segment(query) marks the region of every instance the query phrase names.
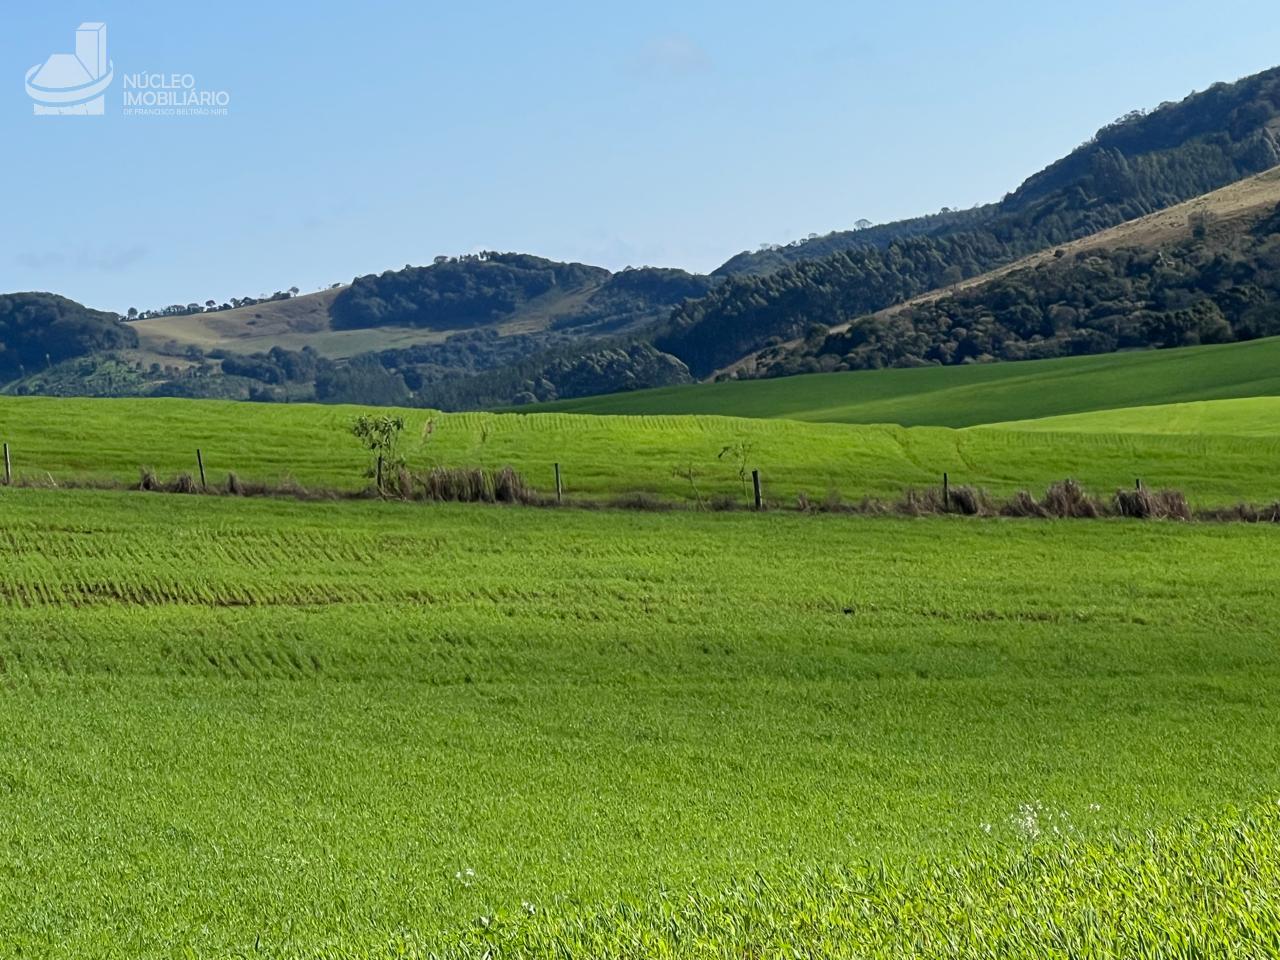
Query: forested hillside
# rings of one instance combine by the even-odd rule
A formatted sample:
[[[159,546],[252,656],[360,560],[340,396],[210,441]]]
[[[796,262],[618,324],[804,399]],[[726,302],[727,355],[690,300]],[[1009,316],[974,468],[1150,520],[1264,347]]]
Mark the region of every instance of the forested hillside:
[[[0,294],[0,379],[19,377],[61,362],[98,351],[119,349],[137,345],[136,333],[121,322],[118,315],[87,308],[69,299],[49,293]]]
[[[872,224],[864,221],[862,226],[852,230],[834,232],[821,236],[815,235],[785,244],[769,244],[756,251],[746,251],[731,258],[713,272],[711,276],[724,277],[746,274],[768,274],[804,260],[814,260],[855,248],[869,248],[884,249],[894,242],[920,236],[943,236],[980,225],[992,215],[995,205],[988,204],[965,210],[945,209],[938,213],[885,224]]]
[[[560,263],[529,255],[492,253],[442,259],[431,265],[359,277],[335,299],[332,309],[334,326],[339,329],[388,325],[422,326],[434,329],[454,329],[489,324],[510,315],[530,301],[553,290],[574,290],[609,279],[609,271],[576,263]]]
[[[1034,359],[1151,347],[1161,348],[1254,339],[1280,334],[1280,210],[1278,206],[1269,217],[1240,232],[1215,230],[1210,219],[1198,224],[1185,242],[1168,248],[1123,247],[1082,251],[1039,266],[1006,274],[978,287],[883,315],[863,318],[843,331],[809,340],[808,349],[784,352],[763,362],[762,373],[773,376],[800,372]]]
[[[1166,104],[1149,114],[1134,113],[1107,127],[1071,155],[1033,177],[998,204],[984,210],[975,225],[961,216],[945,222],[963,229],[894,240],[884,247],[859,245],[813,262],[800,262],[769,274],[734,276],[702,300],[680,307],[655,338],[656,346],[683,359],[696,375],[704,376],[767,344],[771,338],[789,339],[804,335],[810,327],[835,325],[1014,260],[1026,254],[1075,239],[1199,195],[1280,163],[1280,70],[1272,70],[1230,85],[1221,84],[1176,104]]]
[[[643,268],[614,272],[580,263],[564,263],[524,254],[487,252],[454,258],[441,257],[433,264],[358,278],[337,296],[330,311],[335,330],[395,325],[440,330],[457,330],[484,327],[536,310],[548,329],[577,330],[584,328],[627,329],[665,317],[682,300],[703,296],[713,286],[712,279],[673,269]]]
[[[584,353],[580,349],[539,354],[512,363],[469,375],[445,371],[421,382],[415,393],[415,404],[445,410],[463,410],[512,406],[690,383],[694,380],[683,362],[645,343],[620,343],[610,346],[604,345]]]

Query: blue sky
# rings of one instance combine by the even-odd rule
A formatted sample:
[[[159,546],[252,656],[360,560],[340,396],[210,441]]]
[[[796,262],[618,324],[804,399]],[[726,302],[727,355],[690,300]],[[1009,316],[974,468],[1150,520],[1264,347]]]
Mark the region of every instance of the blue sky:
[[[390,2],[279,4],[225,0],[216,5],[138,0],[45,0],[5,6],[0,41],[0,135],[5,230],[0,231],[0,290],[51,290],[108,310],[258,294],[297,285],[305,291],[370,272],[478,249],[518,250],[612,267],[647,264],[708,270],[742,249],[849,226],[859,218],[881,221],[996,199],[1118,115],[1280,63],[1274,2],[1076,2],[1072,4],[795,2],[485,3]],[[29,68],[74,47],[74,29],[83,21],[105,21],[116,75],[103,118],[34,117],[22,80]],[[192,74],[198,87],[231,95],[226,117],[131,117],[122,115],[123,76],[142,72]]]

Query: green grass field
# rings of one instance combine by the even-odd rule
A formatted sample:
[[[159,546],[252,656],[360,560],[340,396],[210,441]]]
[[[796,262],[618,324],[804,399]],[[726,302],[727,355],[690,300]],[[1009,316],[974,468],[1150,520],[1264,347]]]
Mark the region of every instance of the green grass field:
[[[1041,361],[828,374],[695,385],[572,400],[530,408],[534,410],[619,415],[726,415],[828,422],[962,427],[1126,407],[1246,397],[1280,395],[1280,337],[1246,343],[1159,351],[1143,351]]]
[[[999,424],[994,426],[1015,431],[1041,431],[1057,433],[1128,434],[1202,436],[1236,436],[1271,437],[1280,433],[1280,397],[1254,397],[1243,399],[1210,401],[1127,408]]]
[[[1280,665],[1273,611],[1280,557],[1272,527],[563,511],[361,502],[317,503],[23,489],[0,491],[0,850],[0,939],[7,955],[39,957],[776,956],[1146,956],[1266,955],[1277,939],[1274,894],[1280,835],[1271,801],[1280,796]],[[85,422],[85,438],[108,450],[126,440]]]
[[[420,442],[427,412],[403,411],[409,422],[407,452],[413,465],[514,466],[542,491],[553,489],[553,463],[561,462],[569,497],[599,499],[639,491],[674,499],[747,496],[739,468],[761,469],[767,498],[790,505],[801,491],[818,500],[834,490],[851,502],[866,496],[894,499],[907,487],[937,484],[945,470],[955,483],[972,484],[1003,495],[1073,477],[1104,496],[1140,477],[1150,486],[1181,488],[1200,506],[1221,506],[1244,500],[1269,503],[1280,497],[1275,468],[1280,461],[1280,424],[1272,417],[1270,435],[1232,436],[1228,429],[1188,436],[1110,432],[921,428],[828,424],[727,417],[600,417],[564,414],[460,414],[435,416],[436,428],[429,442]],[[195,450],[202,449],[212,483],[221,484],[232,469],[244,479],[275,481],[288,474],[305,485],[355,490],[364,485],[362,452],[346,431],[358,408],[175,400],[83,400],[0,397],[0,439],[12,445],[15,472],[34,480],[111,479],[136,483],[140,466],[154,467],[164,476],[196,469]],[[745,462],[733,450],[721,456],[726,447],[746,450]]]

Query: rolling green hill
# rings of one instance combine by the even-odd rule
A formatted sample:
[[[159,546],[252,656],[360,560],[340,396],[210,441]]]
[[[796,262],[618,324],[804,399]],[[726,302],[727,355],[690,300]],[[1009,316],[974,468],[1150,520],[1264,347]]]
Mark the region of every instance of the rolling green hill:
[[[1142,351],[1028,362],[822,374],[753,381],[732,381],[594,397],[529,408],[542,411],[629,415],[711,414],[846,423],[887,423],[959,427],[1135,406],[1259,396],[1280,396],[1280,337],[1246,343],[1155,351]]]
[[[1152,486],[1182,488],[1198,506],[1220,506],[1243,500],[1268,503],[1280,497],[1274,466],[1280,459],[1280,437],[1159,435],[857,425],[711,416],[604,417],[568,414],[438,414],[402,410],[408,425],[405,451],[412,466],[513,466],[541,491],[553,489],[553,464],[560,463],[570,498],[597,500],[639,492],[687,502],[725,496],[746,503],[751,468],[761,470],[769,500],[790,505],[801,491],[818,500],[833,491],[851,502],[866,496],[895,500],[907,487],[936,485],[947,471],[956,483],[973,484],[1002,496],[1072,477],[1104,495],[1141,477]],[[1,397],[0,439],[11,444],[17,473],[37,483],[97,480],[136,483],[140,467],[153,467],[164,477],[195,470],[195,450],[202,449],[212,483],[222,485],[229,470],[246,480],[277,481],[288,475],[306,486],[354,491],[366,486],[367,460],[347,429],[356,415],[368,408],[172,400],[89,400]],[[427,422],[434,423],[429,439],[422,439]]]
[[[992,425],[999,428],[1021,431],[1073,432],[1123,434],[1220,435],[1270,437],[1280,435],[1280,397],[1255,397],[1240,399],[1205,401],[1116,409]]]

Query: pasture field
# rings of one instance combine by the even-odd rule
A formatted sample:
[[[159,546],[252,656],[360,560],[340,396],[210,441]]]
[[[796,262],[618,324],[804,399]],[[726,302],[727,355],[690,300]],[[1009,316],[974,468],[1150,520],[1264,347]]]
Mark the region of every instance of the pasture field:
[[[964,427],[1117,408],[1247,397],[1280,395],[1280,337],[1227,345],[1129,352],[1048,360],[807,375],[776,379],[734,381],[640,391],[540,405],[529,410],[618,415],[725,415],[830,422]]]
[[[1018,431],[1077,432],[1097,434],[1142,434],[1219,435],[1268,437],[1280,434],[1280,397],[1255,397],[1249,398],[1117,409],[992,425],[1000,428]]]
[[[657,514],[357,502],[307,503],[116,492],[0,490],[0,940],[10,955],[40,957],[340,957],[449,956],[797,956],[904,955],[988,956],[991,943],[1037,956],[1174,955],[1200,943],[1261,957],[1278,941],[1274,888],[1280,857],[1280,649],[1273,640],[1279,554],[1273,527],[689,513]]]
[[[1196,506],[1228,506],[1243,499],[1268,504],[1280,497],[1280,423],[1271,418],[1268,435],[1234,436],[1231,422],[1210,430],[1211,415],[1197,422],[1206,432],[1188,436],[1123,432],[1110,423],[1105,432],[869,426],[723,417],[603,417],[563,414],[434,414],[400,410],[407,420],[405,451],[412,466],[515,467],[538,490],[554,490],[553,463],[562,463],[569,498],[597,500],[638,492],[689,502],[719,496],[746,502],[751,468],[762,471],[767,499],[791,505],[801,491],[818,501],[834,490],[850,502],[869,496],[896,500],[906,487],[936,485],[947,471],[954,483],[975,485],[1003,497],[1024,488],[1037,492],[1070,476],[1104,497],[1140,477],[1151,487],[1181,488]],[[33,481],[111,480],[136,484],[141,466],[153,467],[164,477],[196,470],[195,450],[202,449],[212,484],[223,484],[229,470],[246,480],[276,482],[288,474],[306,486],[356,491],[365,485],[366,460],[347,429],[362,408],[175,400],[88,400],[0,397],[0,439],[12,445],[16,473]],[[435,420],[430,439],[421,438],[427,420]]]

